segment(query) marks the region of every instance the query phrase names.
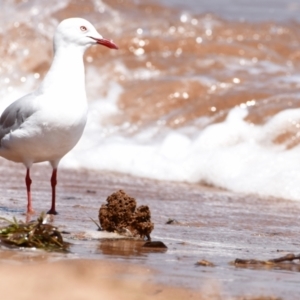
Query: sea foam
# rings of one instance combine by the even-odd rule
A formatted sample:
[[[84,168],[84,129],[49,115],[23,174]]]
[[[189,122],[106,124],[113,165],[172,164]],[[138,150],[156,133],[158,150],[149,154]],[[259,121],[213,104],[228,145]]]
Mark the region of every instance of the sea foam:
[[[223,122],[210,125],[200,131],[196,126],[187,130],[182,129],[158,128],[145,128],[135,135],[129,135],[108,123],[102,124],[100,120],[120,112],[117,106],[117,101],[122,89],[115,82],[106,98],[96,100],[91,103],[89,119],[84,135],[77,146],[62,161],[62,166],[72,168],[86,168],[121,172],[139,176],[161,180],[182,181],[197,183],[203,182],[234,191],[244,193],[253,193],[265,196],[279,197],[296,200],[300,200],[300,171],[300,152],[299,146],[287,150],[284,144],[273,143],[276,136],[294,124],[300,122],[300,109],[287,110],[280,112],[263,125],[255,125],[244,120],[248,112],[246,106],[238,106],[232,109]]]

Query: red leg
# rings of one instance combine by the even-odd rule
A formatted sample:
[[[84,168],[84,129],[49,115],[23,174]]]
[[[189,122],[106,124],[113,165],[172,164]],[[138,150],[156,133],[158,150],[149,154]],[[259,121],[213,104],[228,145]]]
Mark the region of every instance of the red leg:
[[[32,207],[31,194],[30,186],[31,186],[32,181],[30,177],[30,170],[31,169],[27,168],[26,176],[25,179],[27,191],[27,198],[28,202],[27,207],[27,213],[32,214],[30,213],[34,213],[34,211]]]
[[[57,169],[55,168],[52,173],[51,179],[52,195],[52,202],[51,209],[46,213],[51,214],[55,215],[58,214],[55,209],[56,196],[56,192],[57,176]]]

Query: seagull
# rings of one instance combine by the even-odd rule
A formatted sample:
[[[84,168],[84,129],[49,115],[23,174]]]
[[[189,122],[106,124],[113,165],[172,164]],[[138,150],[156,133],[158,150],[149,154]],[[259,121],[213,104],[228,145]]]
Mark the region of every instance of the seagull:
[[[15,101],[5,109],[0,118],[0,156],[15,162],[24,164],[26,168],[25,180],[27,191],[27,214],[34,213],[32,206],[30,169],[33,163],[48,161],[52,167],[51,185],[52,189],[52,204],[48,214],[57,214],[55,207],[56,199],[57,169],[61,158],[69,152],[78,142],[83,132],[87,119],[87,104],[85,86],[85,78],[83,58],[83,54],[90,46],[99,44],[112,49],[118,49],[117,45],[111,41],[103,38],[91,23],[81,18],[70,18],[62,21],[58,26],[55,32],[53,41],[54,47],[54,56],[52,64],[44,79],[35,91]]]

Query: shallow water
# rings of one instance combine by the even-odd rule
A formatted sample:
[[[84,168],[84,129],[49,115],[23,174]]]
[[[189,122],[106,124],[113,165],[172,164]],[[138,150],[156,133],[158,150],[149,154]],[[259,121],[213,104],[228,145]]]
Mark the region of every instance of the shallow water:
[[[299,16],[300,6],[298,2],[293,0],[266,0],[262,2],[258,0],[244,0],[240,1],[228,0],[215,0],[207,1],[187,0],[183,2],[179,0],[160,0],[159,2],[171,6],[175,5],[183,10],[191,11],[199,13],[213,13],[230,20],[237,20],[250,22],[273,21],[280,21],[299,20]]]
[[[72,243],[70,254],[47,255],[38,251],[11,251],[9,256],[1,247],[1,260],[30,262],[39,261],[51,261],[59,259],[76,259],[81,258],[110,260],[116,262],[127,262],[140,265],[155,271],[147,280],[186,288],[205,291],[217,288],[223,299],[234,296],[274,296],[284,299],[298,299],[299,291],[299,263],[287,263],[277,267],[245,268],[235,267],[229,263],[237,258],[265,260],[282,256],[291,252],[297,254],[299,250],[300,203],[278,199],[265,199],[252,195],[235,194],[203,186],[180,183],[154,181],[110,173],[100,173],[89,171],[76,172],[62,169],[59,174],[58,199],[57,209],[60,214],[54,217],[54,223],[62,230],[71,234],[64,234],[65,240]],[[96,225],[89,218],[96,220],[101,204],[105,203],[106,197],[121,188],[137,199],[138,205],[149,205],[155,228],[151,235],[152,239],[164,242],[168,247],[167,251],[155,251],[140,247],[144,243],[116,239],[116,235],[97,231]],[[25,220],[25,189],[23,185],[23,168],[12,165],[4,165],[5,177],[10,179],[1,178],[1,189],[0,208],[1,216]],[[50,201],[49,171],[46,166],[35,166],[32,176],[33,205],[38,214],[49,209]],[[195,266],[196,262],[203,259],[213,262],[216,266],[212,267]],[[165,224],[169,218],[176,219],[179,223],[172,225]]]

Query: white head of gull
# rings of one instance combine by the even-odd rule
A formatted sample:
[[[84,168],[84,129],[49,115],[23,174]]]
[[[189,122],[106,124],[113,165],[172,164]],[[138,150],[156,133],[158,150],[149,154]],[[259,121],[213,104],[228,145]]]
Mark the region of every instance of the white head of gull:
[[[37,90],[17,100],[5,109],[0,119],[0,155],[11,161],[23,163],[27,170],[25,179],[27,190],[27,213],[33,213],[30,188],[31,184],[30,169],[33,163],[49,161],[53,169],[51,178],[52,194],[52,204],[48,214],[57,214],[55,207],[56,195],[57,170],[60,159],[73,148],[79,140],[83,132],[87,118],[87,105],[85,87],[85,79],[83,59],[83,55],[86,49],[93,45],[100,44],[112,49],[119,49],[114,43],[102,37],[91,23],[84,19],[77,18],[64,19],[58,26],[54,36],[54,57],[50,69]]]

